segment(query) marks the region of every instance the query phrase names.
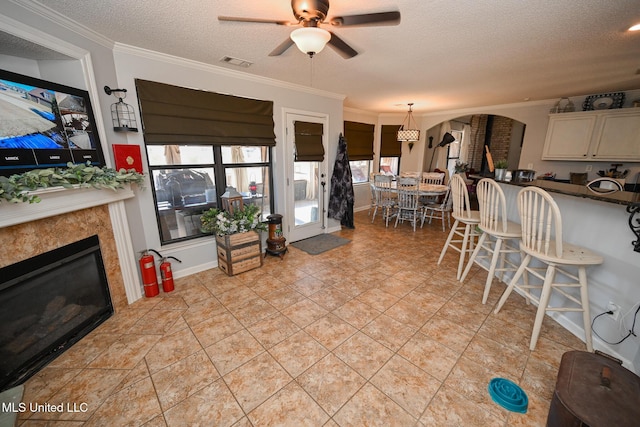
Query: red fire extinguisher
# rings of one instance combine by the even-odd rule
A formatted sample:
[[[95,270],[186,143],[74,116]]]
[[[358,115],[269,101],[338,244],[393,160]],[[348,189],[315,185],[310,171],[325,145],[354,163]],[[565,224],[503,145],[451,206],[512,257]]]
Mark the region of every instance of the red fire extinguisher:
[[[174,290],[174,282],[171,267],[171,263],[167,260],[170,258],[175,260],[181,263],[182,261],[172,256],[167,257],[161,257],[160,271],[162,280],[162,287],[164,292],[170,292]]]
[[[145,296],[148,297],[153,297],[159,294],[159,289],[156,271],[155,261],[154,256],[149,252],[153,252],[161,256],[159,253],[151,249],[146,249],[140,252],[141,255],[139,261],[144,288]]]

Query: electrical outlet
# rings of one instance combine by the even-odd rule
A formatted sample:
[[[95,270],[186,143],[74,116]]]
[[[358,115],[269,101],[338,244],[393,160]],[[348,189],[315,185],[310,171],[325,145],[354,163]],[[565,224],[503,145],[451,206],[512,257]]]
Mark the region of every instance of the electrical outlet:
[[[591,172],[592,170],[592,165],[587,165],[585,171],[587,172]]]
[[[610,315],[613,319],[614,320],[618,320],[620,313],[620,306],[611,301],[610,300],[607,306],[607,311],[610,311],[614,313]]]
[[[533,168],[533,163],[528,163],[527,165],[527,169],[532,170]]]

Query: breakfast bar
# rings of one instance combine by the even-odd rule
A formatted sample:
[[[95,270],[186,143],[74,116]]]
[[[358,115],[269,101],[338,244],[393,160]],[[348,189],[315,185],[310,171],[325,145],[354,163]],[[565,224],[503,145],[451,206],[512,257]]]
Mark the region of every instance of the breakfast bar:
[[[521,188],[533,185],[543,188],[551,193],[561,212],[563,227],[563,237],[565,241],[591,250],[604,258],[604,264],[588,269],[589,294],[592,317],[607,310],[607,305],[610,301],[620,306],[623,316],[632,310],[640,299],[640,253],[636,252],[632,243],[636,238],[629,226],[629,216],[627,206],[640,201],[639,193],[624,191],[607,194],[595,194],[584,186],[544,180],[536,180],[529,182],[499,183],[506,196],[508,220],[520,223],[516,201],[517,195]],[[594,348],[616,356],[629,364],[638,362],[640,355],[636,339],[629,339],[618,345],[609,345],[594,334]],[[553,313],[552,317],[574,334],[580,337],[584,336],[581,316],[577,313]],[[617,323],[604,321],[595,328],[599,334],[610,342],[618,342],[620,333]]]

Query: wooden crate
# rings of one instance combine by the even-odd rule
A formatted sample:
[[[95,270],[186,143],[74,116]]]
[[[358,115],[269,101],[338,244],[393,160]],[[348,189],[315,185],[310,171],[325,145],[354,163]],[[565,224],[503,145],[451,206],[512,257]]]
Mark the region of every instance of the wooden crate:
[[[224,271],[227,275],[232,276],[262,266],[262,255],[260,235],[256,232],[248,232],[222,236],[216,236],[218,263],[219,268]]]

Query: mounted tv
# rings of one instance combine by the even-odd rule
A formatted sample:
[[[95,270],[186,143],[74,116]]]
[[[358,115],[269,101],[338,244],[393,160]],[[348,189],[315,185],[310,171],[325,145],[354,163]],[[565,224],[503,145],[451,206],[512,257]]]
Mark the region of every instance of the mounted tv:
[[[6,71],[0,69],[0,175],[7,176],[35,169],[67,166],[68,161],[76,164],[89,162],[96,166],[104,166],[105,162],[103,153],[95,126],[95,120],[88,92],[82,90]]]

